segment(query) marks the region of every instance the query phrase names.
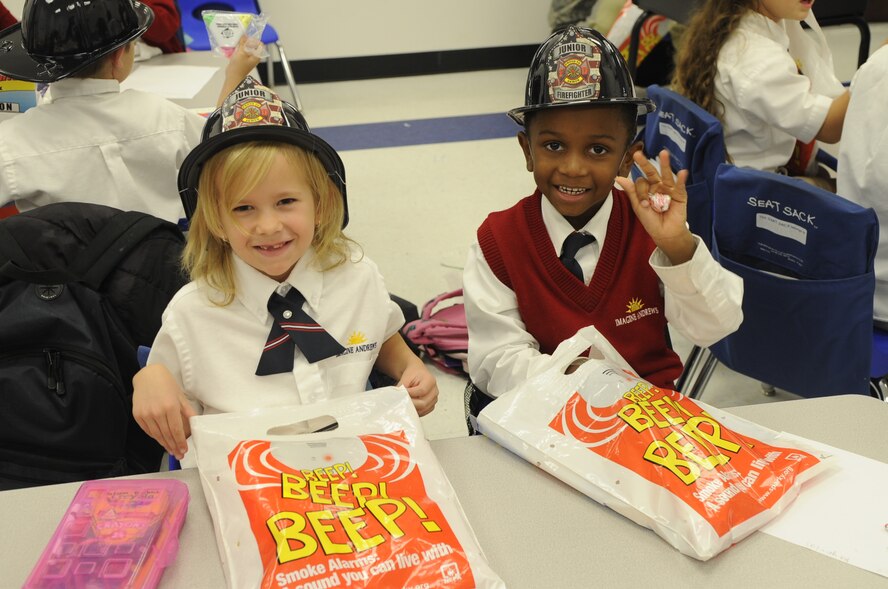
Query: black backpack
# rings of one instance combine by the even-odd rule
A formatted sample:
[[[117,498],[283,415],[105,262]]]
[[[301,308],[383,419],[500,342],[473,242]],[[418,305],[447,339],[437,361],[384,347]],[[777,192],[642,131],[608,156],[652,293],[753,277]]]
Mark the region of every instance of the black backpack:
[[[157,471],[163,454],[162,447],[144,433],[132,417],[132,377],[138,369],[137,346],[150,346],[159,328],[163,310],[176,291],[187,281],[178,264],[185,239],[176,225],[140,212],[124,212],[105,206],[80,203],[61,203],[46,206],[0,221],[0,490]]]

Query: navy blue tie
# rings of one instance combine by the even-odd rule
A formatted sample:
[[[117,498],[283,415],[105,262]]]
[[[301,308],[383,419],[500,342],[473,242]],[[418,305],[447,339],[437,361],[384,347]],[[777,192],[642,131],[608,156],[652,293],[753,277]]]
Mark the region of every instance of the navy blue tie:
[[[312,363],[340,354],[345,349],[302,309],[305,298],[297,289],[291,288],[285,297],[275,292],[271,295],[267,307],[273,319],[273,324],[256,371],[257,375],[262,376],[292,371],[296,346],[300,350],[307,360]]]
[[[559,259],[569,271],[581,281],[585,283],[582,270],[575,257],[577,253],[581,248],[594,242],[595,238],[591,235],[577,232],[573,232],[564,241]]]

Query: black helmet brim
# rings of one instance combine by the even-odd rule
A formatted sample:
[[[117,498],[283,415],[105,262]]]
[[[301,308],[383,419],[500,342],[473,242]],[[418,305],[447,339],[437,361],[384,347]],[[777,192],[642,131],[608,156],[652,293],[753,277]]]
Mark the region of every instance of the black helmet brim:
[[[656,107],[653,101],[647,98],[635,97],[637,98],[620,98],[591,100],[587,102],[553,103],[542,105],[536,105],[520,107],[508,111],[508,116],[519,125],[526,126],[526,122],[525,118],[528,113],[557,108],[584,106],[606,106],[633,105],[637,107],[637,116],[642,116],[654,111]]]

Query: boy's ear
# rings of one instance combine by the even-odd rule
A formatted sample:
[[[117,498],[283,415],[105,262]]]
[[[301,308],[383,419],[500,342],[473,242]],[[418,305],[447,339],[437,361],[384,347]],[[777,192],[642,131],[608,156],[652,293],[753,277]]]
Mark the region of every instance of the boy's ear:
[[[644,144],[640,141],[636,141],[629,146],[620,165],[619,176],[628,177],[634,162],[634,154],[642,150]]]
[[[533,159],[528,136],[525,131],[520,131],[517,136],[518,141],[521,146],[525,156],[526,162],[526,168],[528,172],[533,172]]]
[[[108,56],[108,58],[113,67],[116,68],[120,66],[126,51],[129,44],[125,42],[125,44],[113,50]]]

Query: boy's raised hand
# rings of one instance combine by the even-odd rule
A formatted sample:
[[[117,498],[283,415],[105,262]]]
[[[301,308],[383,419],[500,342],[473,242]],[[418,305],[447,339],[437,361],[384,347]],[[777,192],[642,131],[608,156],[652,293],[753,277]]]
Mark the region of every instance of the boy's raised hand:
[[[674,266],[691,260],[696,246],[693,236],[687,227],[687,193],[686,188],[687,170],[682,170],[676,175],[672,175],[669,152],[663,149],[658,156],[661,174],[639,149],[633,155],[634,162],[644,174],[634,182],[627,177],[617,176],[615,180],[626,193],[629,198],[635,213],[655,243],[669,259]],[[650,196],[657,193],[669,196],[671,200],[667,210],[659,212],[652,206]]]
[[[175,379],[163,365],[156,364],[145,367],[136,374],[133,380],[134,387],[133,400],[133,415],[136,421],[143,430],[162,445],[167,452],[180,460],[187,451],[187,439],[190,435],[189,418],[196,413]]]

